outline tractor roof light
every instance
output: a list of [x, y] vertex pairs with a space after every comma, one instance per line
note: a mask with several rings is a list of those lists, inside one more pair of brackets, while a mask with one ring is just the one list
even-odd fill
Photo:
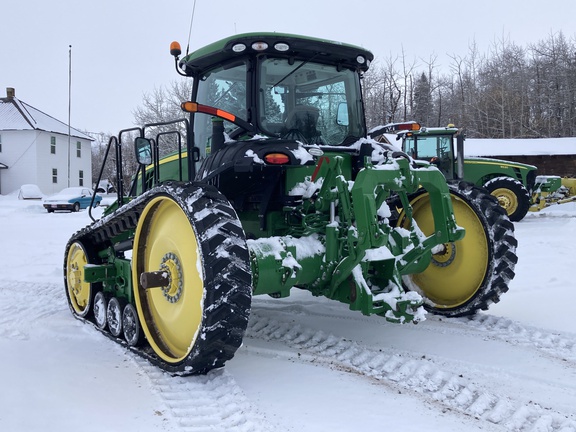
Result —
[[282, 165], [290, 163], [290, 159], [289, 156], [283, 153], [269, 153], [264, 156], [264, 160], [269, 164], [276, 165]]
[[238, 43], [232, 46], [232, 51], [238, 53], [240, 53], [246, 50], [246, 45], [242, 43]]
[[399, 123], [394, 125], [393, 127], [393, 131], [416, 131], [421, 129], [421, 127], [419, 123], [415, 122], [411, 121], [413, 122]]
[[181, 54], [181, 48], [180, 44], [176, 41], [173, 41], [170, 45], [170, 54], [175, 57], [178, 58]]
[[274, 45], [274, 47], [275, 49], [280, 52], [285, 52], [289, 50], [290, 48], [290, 47], [287, 43], [279, 42]]
[[262, 41], [259, 41], [257, 42], [252, 43], [251, 48], [255, 50], [256, 51], [263, 51], [269, 48], [267, 43]]
[[366, 62], [366, 58], [363, 56], [361, 55], [359, 55], [356, 57], [356, 61], [360, 64], [364, 64]]

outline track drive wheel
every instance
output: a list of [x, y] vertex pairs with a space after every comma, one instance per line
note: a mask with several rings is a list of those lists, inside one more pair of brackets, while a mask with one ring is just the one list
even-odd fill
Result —
[[67, 300], [74, 315], [84, 318], [91, 312], [94, 294], [92, 284], [84, 281], [84, 274], [85, 276], [84, 266], [94, 262], [91, 258], [90, 248], [77, 241], [68, 244], [65, 255], [64, 270], [64, 278]]
[[499, 203], [506, 211], [510, 220], [516, 222], [522, 220], [526, 215], [530, 207], [530, 195], [522, 183], [514, 178], [508, 177], [498, 177], [487, 182], [484, 186], [490, 193], [492, 195], [496, 197]]
[[[508, 291], [508, 284], [514, 276], [514, 269], [517, 259], [515, 252], [517, 242], [513, 235], [514, 227], [496, 200], [482, 189], [465, 182], [449, 185], [452, 203], [457, 224], [465, 228], [465, 237], [459, 241], [446, 244], [432, 256], [431, 264], [421, 273], [404, 276], [403, 280], [406, 288], [418, 292], [425, 297], [425, 308], [432, 313], [452, 317], [470, 315], [481, 309], [486, 310], [490, 304], [498, 302], [501, 294]], [[424, 234], [430, 235], [435, 231], [428, 192], [421, 190], [411, 200], [414, 218]], [[402, 214], [398, 224], [405, 226], [407, 222]]]
[[[251, 294], [251, 280], [249, 258], [244, 232], [233, 209], [224, 196], [211, 186], [177, 183], [161, 186], [150, 192], [151, 197], [141, 213], [135, 235], [132, 272], [136, 307], [142, 328], [153, 350], [160, 359], [160, 365], [171, 372], [189, 374], [202, 373], [223, 366], [239, 347], [248, 322]], [[162, 286], [143, 288], [141, 275], [164, 275], [167, 279]]]

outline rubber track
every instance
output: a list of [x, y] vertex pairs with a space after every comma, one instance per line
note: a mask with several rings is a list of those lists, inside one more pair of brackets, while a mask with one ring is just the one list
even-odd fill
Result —
[[[191, 352], [182, 362], [175, 364], [165, 362], [155, 354], [147, 343], [142, 347], [129, 347], [124, 340], [113, 336], [106, 331], [102, 331], [106, 336], [137, 353], [163, 369], [173, 374], [184, 375], [205, 373], [214, 368], [222, 367], [227, 360], [231, 359], [241, 343], [248, 321], [251, 299], [251, 278], [248, 252], [243, 230], [235, 212], [224, 196], [213, 187], [202, 184], [168, 182], [143, 194], [113, 213], [74, 234], [68, 242], [64, 256], [64, 276], [66, 285], [66, 256], [71, 245], [78, 241], [85, 246], [91, 262], [100, 263], [95, 257], [97, 252], [112, 246], [112, 238], [129, 231], [135, 230], [140, 216], [148, 202], [159, 195], [172, 197], [187, 215], [197, 234], [203, 263], [205, 299], [202, 323], [199, 336]], [[69, 304], [74, 316], [82, 321], [89, 322], [99, 330], [90, 313], [85, 319], [76, 315]], [[97, 291], [96, 283], [93, 293]]]

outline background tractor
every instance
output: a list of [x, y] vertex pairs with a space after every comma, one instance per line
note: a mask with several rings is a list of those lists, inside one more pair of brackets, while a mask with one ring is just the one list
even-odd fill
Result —
[[[67, 296], [73, 316], [93, 324], [110, 337], [174, 374], [204, 373], [224, 365], [241, 345], [254, 294], [283, 298], [296, 288], [339, 301], [366, 315], [378, 315], [393, 323], [421, 322], [426, 311], [446, 316], [464, 316], [486, 308], [507, 291], [517, 259], [513, 225], [492, 196], [471, 184], [457, 181], [449, 183], [434, 165], [415, 164], [411, 157], [394, 146], [377, 142], [367, 135], [360, 80], [374, 56], [367, 50], [351, 45], [281, 33], [251, 33], [226, 38], [182, 57], [176, 42], [171, 48], [178, 73], [194, 80], [191, 99], [182, 103], [187, 118], [125, 130], [111, 138], [105, 155], [116, 162], [118, 201], [107, 209], [102, 218], [73, 235], [65, 248], [64, 275]], [[128, 147], [139, 163], [130, 190], [124, 191], [123, 161]], [[170, 142], [172, 151], [166, 154], [166, 142]]]
[[[402, 139], [402, 149], [415, 159], [427, 161], [437, 166], [449, 180], [458, 178], [485, 188], [497, 199], [512, 221], [521, 221], [529, 211], [537, 211], [549, 205], [576, 200], [576, 179], [563, 179], [558, 176], [537, 176], [537, 166], [491, 158], [463, 157], [459, 165], [457, 159], [458, 154], [463, 154], [465, 136], [464, 131], [452, 126], [436, 128], [421, 127], [417, 122], [388, 124], [383, 132], [396, 132], [398, 139]], [[455, 145], [463, 147], [461, 152], [455, 151]], [[457, 172], [460, 165], [462, 172]]]

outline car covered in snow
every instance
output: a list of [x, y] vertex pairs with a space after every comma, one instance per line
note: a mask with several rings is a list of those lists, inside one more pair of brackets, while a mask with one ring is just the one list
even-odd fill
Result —
[[[75, 212], [89, 207], [92, 199], [93, 190], [85, 187], [70, 187], [64, 189], [60, 192], [45, 199], [43, 205], [49, 213], [58, 210], [67, 210]], [[102, 199], [101, 195], [96, 195], [94, 199], [94, 207], [99, 205]]]
[[28, 200], [32, 199], [33, 200], [45, 198], [38, 186], [34, 184], [25, 184], [20, 187], [18, 194], [18, 199], [23, 200]]

